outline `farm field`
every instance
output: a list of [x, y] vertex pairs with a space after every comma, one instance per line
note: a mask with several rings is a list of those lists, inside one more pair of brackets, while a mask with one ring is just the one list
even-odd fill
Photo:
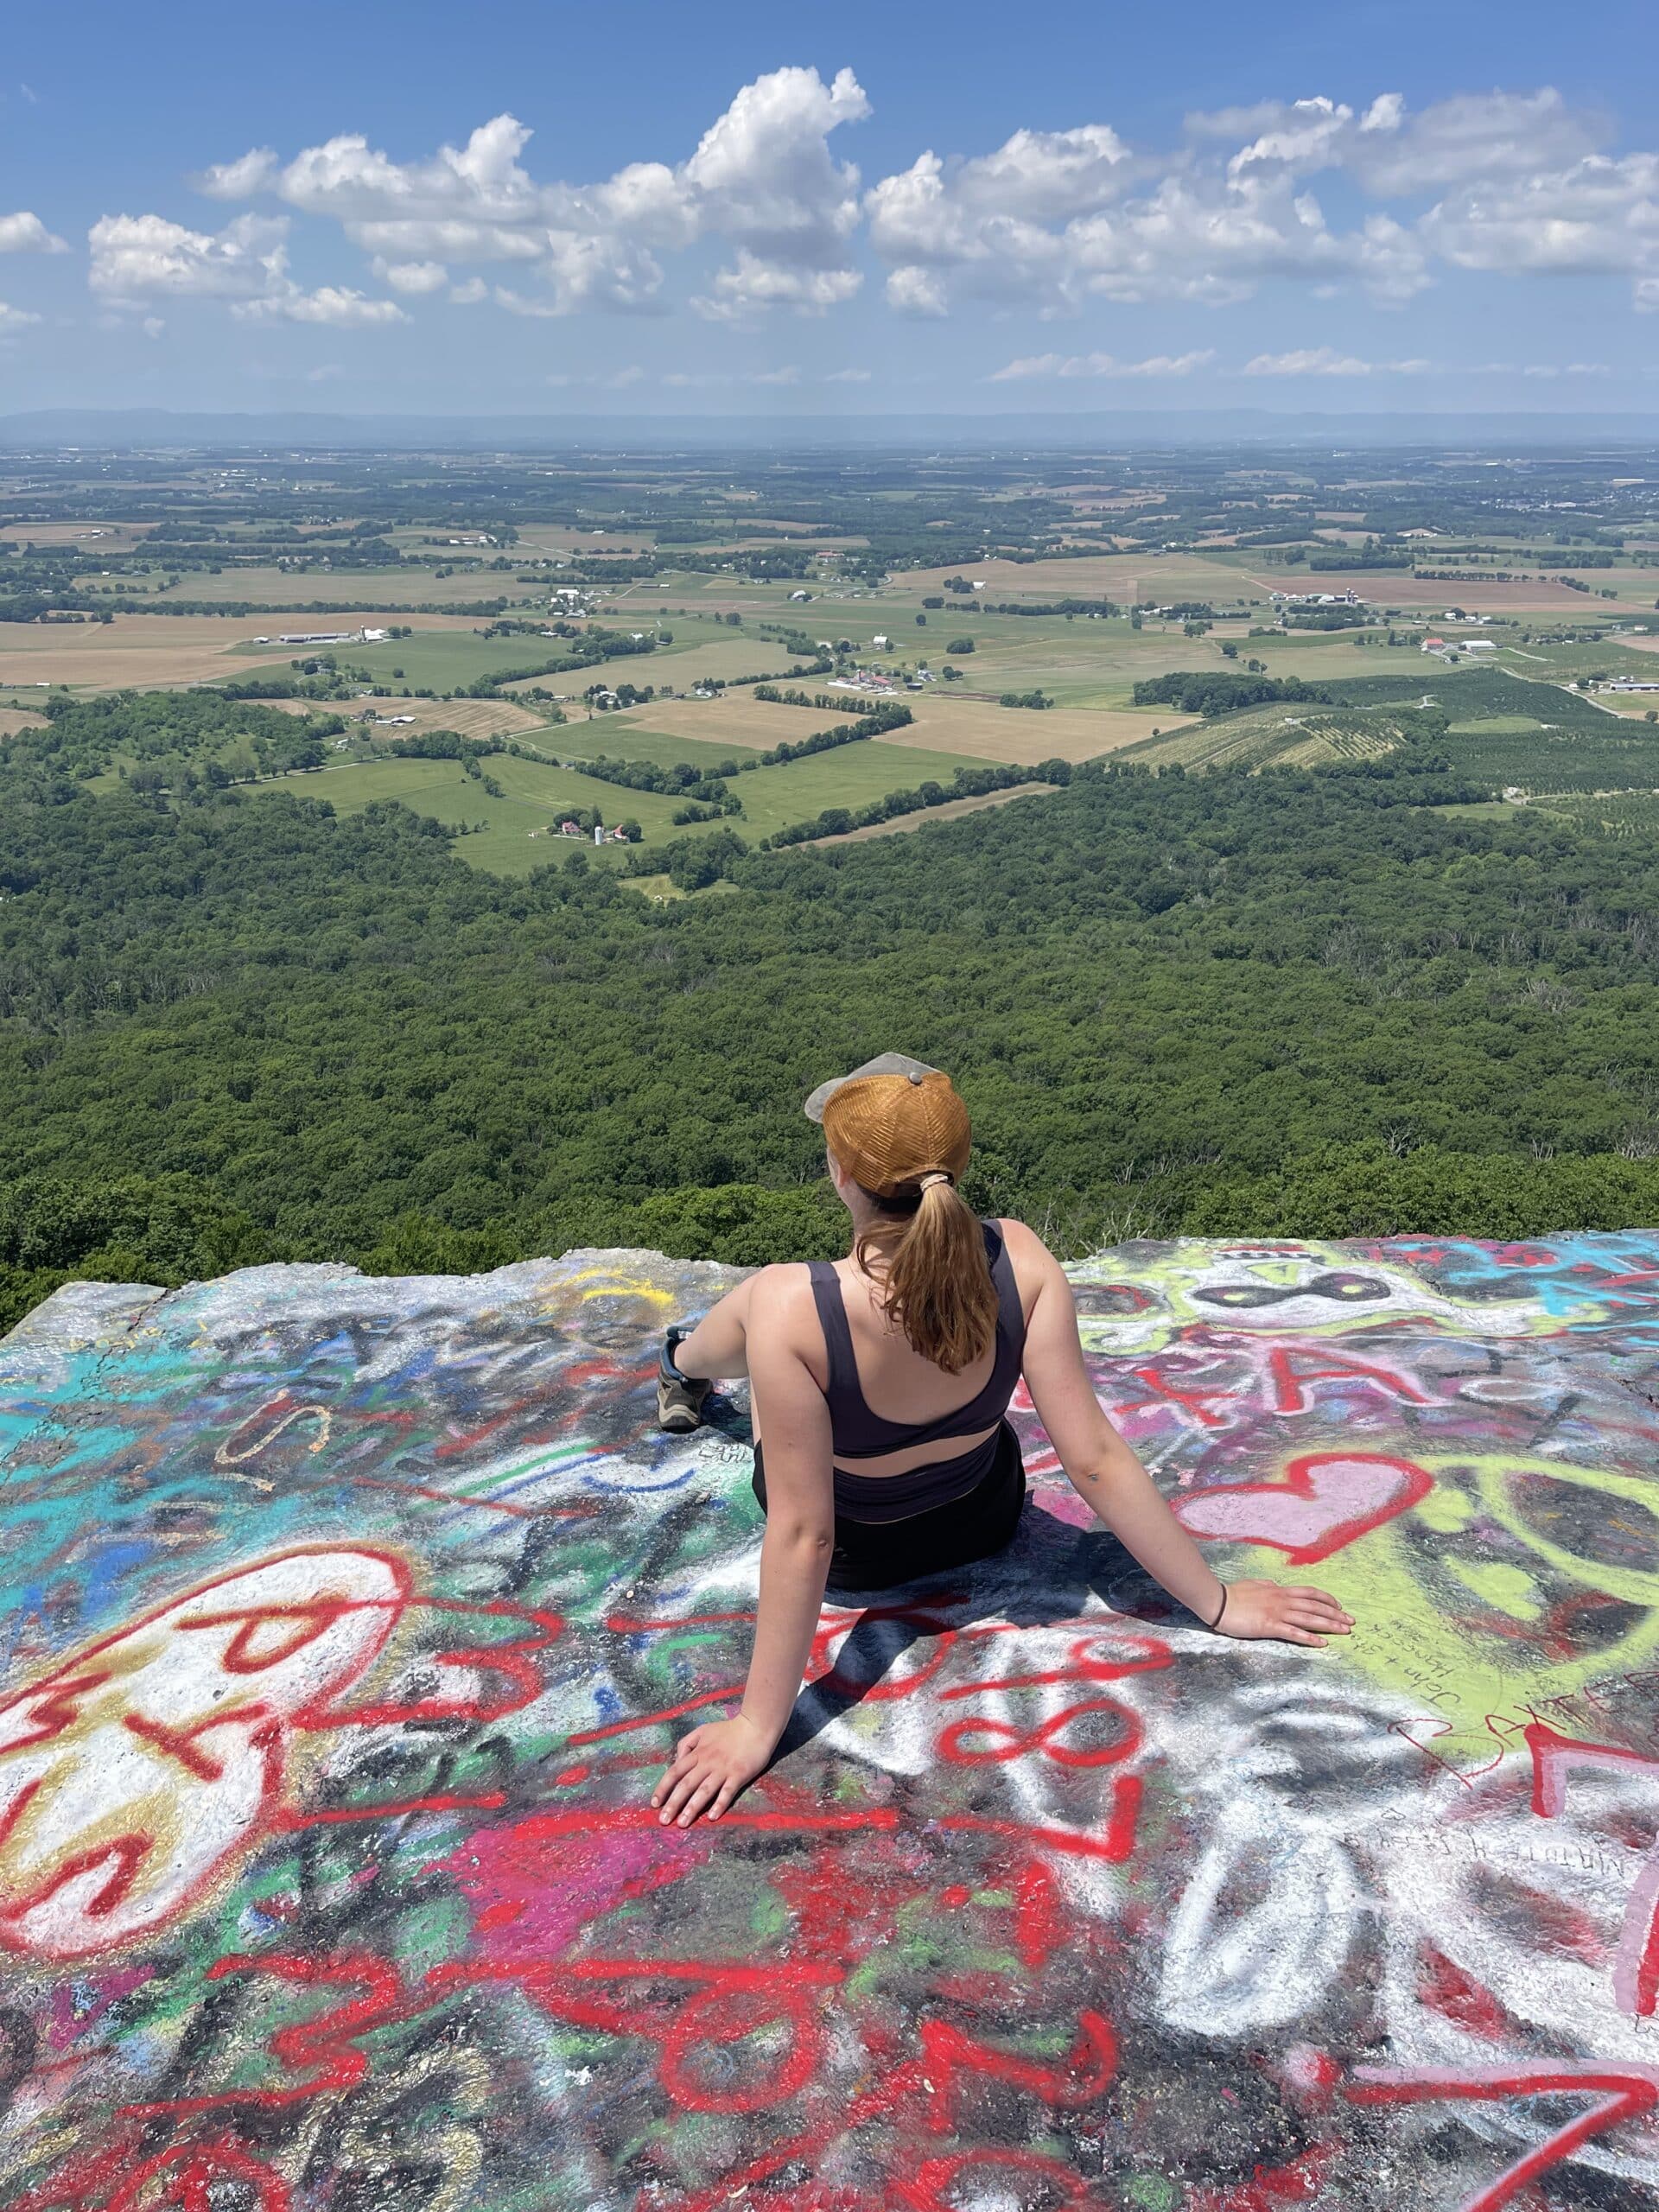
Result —
[[[709, 678], [731, 683], [748, 676], [782, 676], [797, 663], [797, 657], [782, 643], [758, 637], [730, 636], [723, 639], [705, 639], [686, 644], [684, 633], [676, 627], [675, 643], [649, 656], [649, 673], [642, 680], [669, 685], [677, 692]], [[636, 610], [636, 626], [651, 627], [642, 610]], [[620, 668], [612, 672], [619, 676], [628, 672]]]
[[938, 568], [906, 572], [903, 582], [907, 591], [937, 594], [947, 575], [962, 575], [971, 582], [984, 581], [985, 590], [972, 596], [988, 601], [1023, 599], [1105, 598], [1127, 606], [1137, 599], [1231, 601], [1248, 595], [1253, 585], [1240, 567], [1198, 554], [1165, 555], [1139, 551], [1110, 555], [1096, 554], [1027, 563], [995, 558], [976, 562], [951, 562]]
[[[976, 650], [973, 657], [956, 659], [969, 689], [978, 690], [1041, 689], [1063, 707], [1128, 707], [1134, 683], [1170, 670], [1235, 667], [1257, 658], [1274, 676], [1300, 676], [1309, 681], [1375, 672], [1380, 664], [1378, 647], [1359, 645], [1342, 632], [1249, 638], [1243, 626], [1221, 626], [1207, 636], [1189, 639], [1175, 628], [1147, 625], [1137, 633], [1126, 623], [1089, 624], [1008, 618], [995, 632], [988, 624], [974, 626]], [[1238, 646], [1236, 660], [1230, 661], [1219, 651], [1223, 638]], [[933, 657], [936, 666], [952, 658], [942, 652]]]
[[26, 521], [7, 523], [0, 531], [0, 541], [22, 548], [73, 548], [94, 559], [104, 553], [127, 552], [143, 543], [155, 524], [111, 520]]
[[1417, 578], [1406, 570], [1346, 571], [1332, 578], [1307, 574], [1306, 582], [1286, 582], [1305, 571], [1281, 571], [1275, 575], [1264, 569], [1254, 572], [1253, 581], [1279, 589], [1319, 589], [1332, 582], [1342, 588], [1351, 588], [1374, 605], [1433, 611], [1454, 606], [1469, 611], [1512, 614], [1541, 613], [1580, 620], [1592, 616], [1599, 604], [1594, 598], [1545, 578], [1508, 583], [1471, 578], [1450, 582]]
[[45, 727], [45, 718], [27, 710], [0, 706], [0, 739], [10, 736], [22, 729]]
[[[0, 689], [44, 683], [92, 691], [128, 687], [168, 688], [208, 680], [245, 678], [252, 664], [285, 666], [297, 649], [281, 645], [254, 646], [252, 639], [271, 633], [271, 616], [162, 616], [118, 614], [108, 624], [0, 624]], [[388, 619], [408, 620], [416, 626], [440, 629], [452, 623], [469, 631], [464, 618], [402, 616], [389, 609]], [[322, 618], [317, 618], [317, 626], [332, 626]]]
[[[424, 604], [501, 601], [543, 607], [550, 585], [522, 585], [511, 571], [459, 570], [440, 580], [429, 568], [328, 568], [315, 564], [303, 570], [262, 567], [225, 567], [216, 575], [207, 569], [189, 569], [163, 598], [299, 607], [317, 601], [407, 610]], [[153, 580], [141, 576], [88, 579], [92, 590], [136, 597], [153, 588]], [[163, 554], [151, 548], [159, 577]], [[318, 626], [325, 627], [329, 618], [317, 616]]]
[[1567, 681], [1582, 676], [1606, 675], [1627, 677], [1643, 681], [1659, 679], [1650, 653], [1659, 648], [1659, 636], [1646, 643], [1638, 638], [1554, 643], [1510, 644], [1501, 632], [1494, 633], [1498, 664], [1516, 676], [1538, 680]]
[[[551, 638], [514, 636], [486, 639], [471, 625], [458, 620], [452, 628], [420, 630], [414, 637], [368, 645], [347, 645], [328, 649], [343, 665], [365, 671], [375, 683], [387, 686], [393, 695], [421, 687], [445, 691], [512, 669], [521, 669], [563, 653], [569, 642]], [[565, 676], [533, 678], [549, 688], [564, 688], [581, 677], [580, 689], [603, 674], [603, 670], [572, 670]], [[285, 648], [283, 658], [294, 658], [296, 649]], [[261, 659], [265, 658], [264, 649], [252, 648]]]
[[493, 737], [510, 738], [551, 728], [543, 716], [515, 701], [502, 699], [452, 699], [424, 700], [412, 699], [372, 699], [340, 703], [334, 710], [344, 713], [349, 720], [372, 707], [378, 714], [411, 715], [414, 721], [385, 728], [370, 727], [377, 742], [434, 729], [450, 729], [467, 738], [484, 741]]
[[[859, 716], [868, 709], [852, 696], [832, 710], [807, 709], [756, 699], [748, 692], [741, 691], [708, 700], [656, 700], [605, 718], [623, 727], [648, 722], [653, 731], [667, 736], [683, 736], [712, 747], [735, 745], [751, 751], [766, 751], [781, 742], [796, 742]], [[801, 678], [799, 688], [813, 693], [823, 679]], [[606, 749], [617, 752], [626, 748], [614, 744]]]
[[1160, 719], [1169, 720], [1170, 709], [1091, 709], [1060, 706], [1040, 711], [1005, 708], [989, 701], [928, 693], [911, 700], [913, 724], [889, 734], [885, 741], [906, 749], [969, 755], [982, 761], [1014, 764], [1058, 759], [1074, 762], [1103, 754], [1146, 737]]
[[[505, 796], [496, 800], [456, 762], [385, 757], [303, 771], [261, 782], [260, 791], [289, 787], [312, 798], [326, 798], [340, 811], [354, 811], [378, 800], [394, 799], [448, 824], [483, 822], [486, 827], [457, 842], [457, 854], [474, 866], [520, 874], [556, 856], [529, 833], [574, 806], [595, 807], [608, 824], [632, 817], [640, 823], [649, 845], [709, 830], [719, 823], [677, 827], [671, 817], [682, 801], [654, 793], [635, 791], [539, 760], [496, 754], [483, 765]], [[895, 790], [913, 788], [930, 774], [942, 780], [973, 761], [950, 755], [930, 755], [924, 766], [915, 756], [877, 741], [868, 741], [798, 762], [743, 773], [731, 787], [745, 810], [728, 824], [750, 843], [836, 805], [855, 808]], [[565, 732], [553, 729], [547, 741], [563, 741]]]

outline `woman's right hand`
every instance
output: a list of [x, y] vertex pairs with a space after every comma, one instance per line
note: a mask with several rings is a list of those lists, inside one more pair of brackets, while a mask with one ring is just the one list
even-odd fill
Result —
[[715, 1821], [768, 1764], [777, 1743], [741, 1714], [730, 1719], [707, 1723], [693, 1730], [677, 1744], [672, 1761], [654, 1789], [651, 1802], [663, 1824], [688, 1827], [702, 1815]]
[[1265, 1580], [1243, 1580], [1226, 1585], [1226, 1600], [1214, 1632], [1243, 1640], [1280, 1640], [1322, 1649], [1327, 1636], [1344, 1636], [1351, 1632], [1355, 1621], [1327, 1592], [1308, 1586], [1285, 1586]]

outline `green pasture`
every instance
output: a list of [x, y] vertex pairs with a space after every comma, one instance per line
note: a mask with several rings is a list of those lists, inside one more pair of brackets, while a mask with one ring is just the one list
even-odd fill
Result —
[[573, 721], [566, 725], [527, 734], [517, 741], [557, 758], [590, 759], [603, 755], [669, 768], [684, 762], [709, 774], [723, 763], [757, 758], [757, 748], [658, 734], [614, 715], [600, 715], [589, 720]]
[[[365, 670], [374, 682], [399, 693], [423, 688], [447, 693], [481, 677], [530, 666], [564, 652], [568, 641], [531, 635], [486, 639], [471, 631], [416, 632], [408, 639], [372, 645], [315, 648], [316, 652], [332, 653], [340, 666]], [[550, 688], [582, 690], [603, 672], [575, 670], [540, 679]], [[294, 649], [292, 658], [308, 658], [308, 649]]]
[[[382, 758], [274, 778], [259, 785], [261, 791], [288, 786], [308, 798], [326, 798], [340, 812], [353, 812], [376, 801], [394, 800], [448, 824], [484, 823], [486, 828], [457, 842], [457, 854], [475, 866], [508, 874], [524, 873], [558, 856], [557, 841], [529, 836], [576, 806], [597, 808], [607, 824], [636, 818], [652, 845], [716, 825], [676, 826], [671, 818], [683, 800], [621, 786], [538, 760], [500, 753], [487, 757], [483, 770], [505, 794], [495, 799], [455, 761]], [[984, 766], [963, 756], [915, 751], [868, 740], [784, 766], [743, 773], [730, 785], [745, 810], [728, 825], [751, 842], [836, 806], [855, 809], [895, 789], [913, 789], [927, 779], [946, 784], [959, 766]], [[686, 741], [656, 739], [663, 760], [685, 757]], [[645, 752], [612, 745], [612, 757], [647, 758]], [[537, 734], [542, 741], [565, 733]]]
[[947, 784], [959, 767], [982, 768], [987, 763], [959, 755], [895, 747], [874, 740], [862, 741], [783, 766], [760, 769], [738, 777], [728, 788], [743, 802], [743, 817], [731, 825], [751, 841], [816, 816], [828, 807], [854, 809], [896, 790], [918, 788], [925, 780]]
[[652, 843], [682, 834], [670, 819], [678, 803], [652, 793], [626, 791], [594, 778], [511, 756], [492, 756], [485, 768], [506, 795], [495, 799], [455, 761], [395, 759], [292, 774], [259, 785], [261, 792], [289, 786], [300, 796], [327, 799], [341, 813], [353, 812], [378, 801], [394, 800], [448, 824], [483, 823], [485, 828], [456, 842], [455, 853], [473, 865], [503, 874], [523, 874], [557, 859], [569, 848], [563, 840], [530, 836], [577, 805], [599, 809], [607, 823], [637, 818]]

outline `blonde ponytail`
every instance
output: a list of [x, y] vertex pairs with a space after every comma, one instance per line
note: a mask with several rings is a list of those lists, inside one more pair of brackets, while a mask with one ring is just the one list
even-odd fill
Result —
[[998, 1296], [988, 1262], [982, 1227], [946, 1175], [930, 1175], [911, 1206], [908, 1192], [883, 1197], [866, 1193], [884, 1212], [906, 1217], [896, 1239], [869, 1230], [858, 1241], [855, 1257], [868, 1272], [867, 1247], [887, 1257], [887, 1276], [881, 1309], [918, 1354], [949, 1374], [959, 1373], [986, 1352], [994, 1342], [998, 1315]]

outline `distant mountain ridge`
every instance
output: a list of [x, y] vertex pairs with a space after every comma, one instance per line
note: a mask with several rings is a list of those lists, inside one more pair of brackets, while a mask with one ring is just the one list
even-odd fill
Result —
[[1659, 414], [1317, 413], [1237, 408], [1003, 414], [506, 415], [487, 416], [56, 409], [0, 416], [0, 450], [31, 450], [44, 447], [321, 448], [327, 449], [627, 450], [684, 448], [855, 446], [1087, 448], [1240, 442], [1322, 446], [1596, 447], [1659, 444]]

